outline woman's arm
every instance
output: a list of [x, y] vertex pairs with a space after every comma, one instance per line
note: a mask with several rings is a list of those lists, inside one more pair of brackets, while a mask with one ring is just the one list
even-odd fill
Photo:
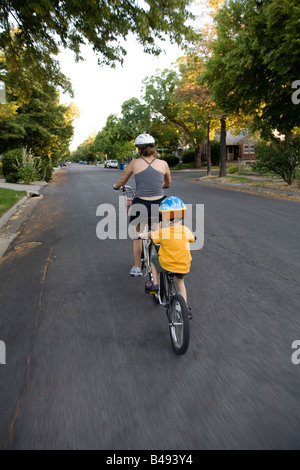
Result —
[[164, 162], [166, 163], [166, 171], [164, 175], [164, 181], [163, 188], [168, 188], [170, 186], [171, 182], [171, 174], [169, 166], [167, 163], [168, 162]]
[[130, 177], [133, 173], [134, 160], [132, 160], [129, 164], [127, 168], [125, 170], [123, 174], [117, 183], [113, 185], [114, 189], [119, 189], [124, 185], [126, 184]]

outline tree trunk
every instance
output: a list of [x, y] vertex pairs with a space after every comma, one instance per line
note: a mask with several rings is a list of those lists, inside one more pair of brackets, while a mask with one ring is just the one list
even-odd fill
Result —
[[221, 177], [226, 176], [226, 118], [224, 117], [220, 119], [221, 123], [221, 127], [220, 146], [220, 172], [219, 176]]
[[202, 146], [198, 146], [197, 148], [196, 146], [195, 153], [195, 168], [201, 168], [201, 156]]
[[207, 127], [207, 157], [208, 155], [207, 164], [207, 174], [208, 176], [211, 175], [211, 152], [210, 135], [210, 123], [208, 120]]

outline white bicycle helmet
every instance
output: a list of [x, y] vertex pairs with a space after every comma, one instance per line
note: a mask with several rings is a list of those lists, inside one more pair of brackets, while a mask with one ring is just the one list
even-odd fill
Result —
[[145, 132], [136, 137], [135, 144], [137, 148], [142, 149], [146, 147], [154, 147], [155, 145], [155, 141], [153, 137]]

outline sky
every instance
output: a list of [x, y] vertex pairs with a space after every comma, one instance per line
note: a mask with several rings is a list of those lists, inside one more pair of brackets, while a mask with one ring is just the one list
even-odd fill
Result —
[[142, 89], [142, 82], [145, 77], [155, 75], [157, 69], [171, 68], [173, 63], [185, 53], [177, 45], [173, 45], [168, 41], [163, 42], [167, 53], [162, 53], [158, 58], [143, 52], [143, 48], [132, 35], [127, 42], [127, 54], [124, 59], [123, 66], [118, 65], [113, 69], [105, 65], [100, 67], [97, 63], [97, 57], [90, 46], [86, 46], [81, 50], [86, 60], [76, 63], [72, 52], [67, 50], [62, 53], [59, 60], [62, 72], [71, 80], [74, 93], [74, 99], [64, 95], [61, 100], [64, 103], [74, 102], [80, 112], [80, 117], [75, 119], [73, 125], [75, 129], [73, 139], [70, 146], [70, 151], [74, 150], [92, 134], [97, 134], [105, 125], [107, 117], [111, 114], [121, 115], [121, 107], [124, 102], [133, 97], [141, 99]]

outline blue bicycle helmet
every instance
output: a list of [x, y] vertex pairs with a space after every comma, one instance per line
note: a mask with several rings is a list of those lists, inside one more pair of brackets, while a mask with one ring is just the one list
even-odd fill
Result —
[[162, 213], [163, 217], [166, 219], [183, 218], [184, 216], [184, 212], [186, 211], [186, 207], [184, 203], [179, 197], [173, 196], [169, 196], [160, 203], [159, 208], [159, 212]]

